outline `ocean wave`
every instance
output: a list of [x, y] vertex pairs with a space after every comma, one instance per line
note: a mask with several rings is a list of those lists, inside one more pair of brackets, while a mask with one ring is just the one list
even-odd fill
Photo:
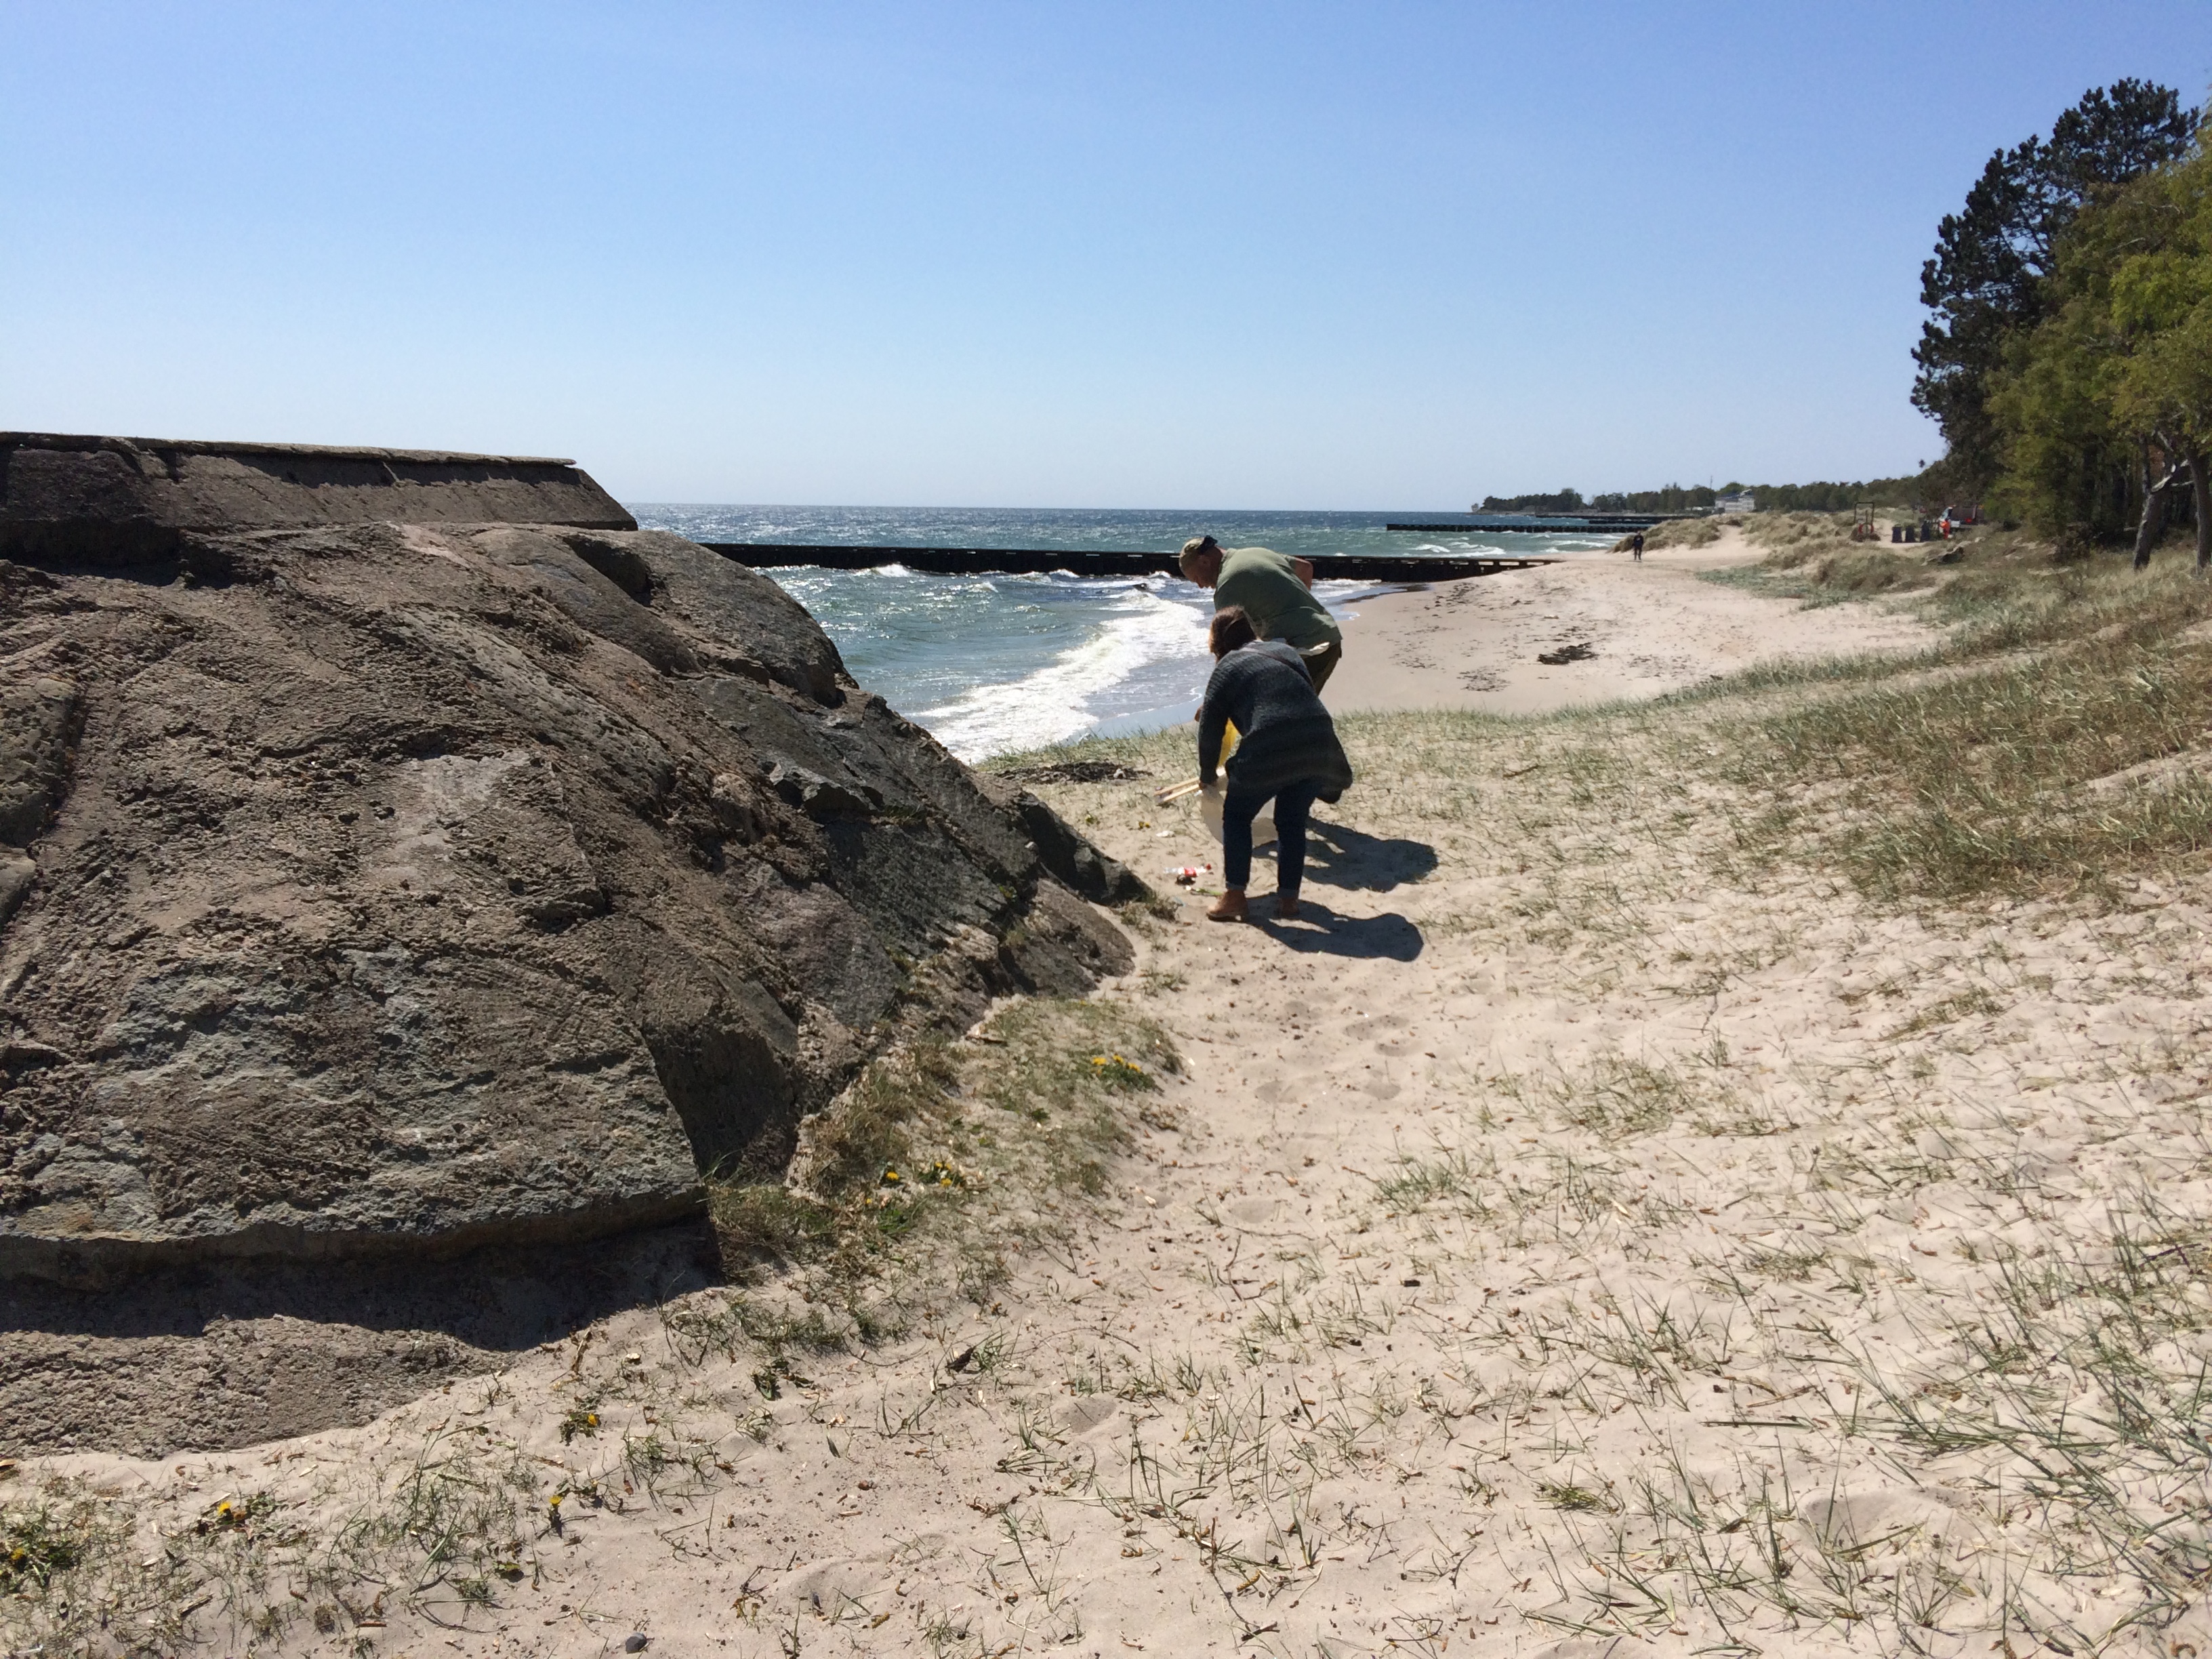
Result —
[[1148, 667], [1182, 659], [1203, 659], [1206, 617], [1192, 608], [1139, 589], [1119, 596], [1125, 603], [1095, 632], [1028, 675], [1006, 684], [974, 686], [950, 702], [912, 714], [956, 755], [971, 763], [997, 753], [1039, 747], [1079, 736], [1098, 723], [1101, 696], [1124, 687]]

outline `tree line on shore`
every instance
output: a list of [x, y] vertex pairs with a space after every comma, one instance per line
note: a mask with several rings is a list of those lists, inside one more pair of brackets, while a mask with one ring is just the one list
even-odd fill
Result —
[[2170, 522], [2194, 520], [2200, 567], [2212, 553], [2212, 157], [2204, 117], [2166, 87], [2129, 79], [2088, 93], [2042, 134], [1993, 154], [1959, 212], [1944, 216], [1923, 274], [1923, 301], [1931, 313], [1917, 349], [1913, 403], [1939, 422], [1947, 448], [1930, 474], [1951, 496], [1980, 500], [2075, 549], [2132, 536], [2138, 568]]
[[1668, 485], [1655, 490], [1601, 493], [1588, 498], [1571, 488], [1548, 494], [1485, 497], [1478, 512], [1568, 514], [1587, 512], [1686, 513], [1711, 510], [1723, 496], [1750, 493], [1760, 511], [1844, 511], [1862, 504], [1910, 507], [1927, 498], [1922, 476], [1914, 476], [1853, 482], [1818, 482], [1803, 484], [1767, 484], [1730, 482], [1719, 487]]

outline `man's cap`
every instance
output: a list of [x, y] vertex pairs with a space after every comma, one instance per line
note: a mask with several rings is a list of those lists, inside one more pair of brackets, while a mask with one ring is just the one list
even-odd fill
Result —
[[1178, 557], [1179, 567], [1187, 578], [1190, 575], [1192, 566], [1200, 556], [1210, 551], [1218, 554], [1220, 550], [1215, 538], [1210, 535], [1191, 538], [1183, 544]]

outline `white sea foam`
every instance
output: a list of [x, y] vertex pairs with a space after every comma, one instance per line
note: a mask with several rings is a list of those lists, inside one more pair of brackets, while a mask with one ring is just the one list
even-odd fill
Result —
[[[859, 570], [763, 564], [809, 611], [835, 641], [854, 677], [970, 758], [1070, 738], [1094, 729], [1133, 730], [1188, 717], [1209, 672], [1201, 634], [1212, 597], [1172, 577], [1100, 580], [1068, 574], [923, 575], [899, 564]], [[1195, 531], [1211, 530], [1229, 545], [1264, 545], [1320, 562], [1334, 554], [1467, 553], [1484, 550], [1483, 539], [1446, 535], [1413, 538], [1381, 528], [1386, 520], [1437, 521], [1442, 513], [1278, 514], [692, 505], [635, 508], [640, 522], [703, 540], [770, 544], [1066, 549], [1069, 552], [1174, 547]], [[1323, 577], [1316, 588], [1340, 617], [1382, 590], [1376, 584]], [[1528, 552], [1595, 550], [1610, 539], [1517, 536], [1502, 538]]]
[[1099, 706], [1103, 697], [1127, 686], [1146, 669], [1182, 659], [1203, 663], [1206, 617], [1192, 607], [1134, 587], [1119, 595], [1119, 610], [1092, 634], [1036, 671], [1009, 684], [975, 686], [951, 701], [913, 715], [956, 755], [972, 762], [994, 754], [1042, 746], [1080, 735], [1092, 727], [1106, 711]]

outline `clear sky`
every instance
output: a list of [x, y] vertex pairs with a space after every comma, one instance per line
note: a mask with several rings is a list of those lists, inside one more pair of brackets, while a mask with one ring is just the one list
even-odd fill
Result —
[[2089, 85], [2147, 76], [2201, 101], [2212, 78], [2212, 6], [2141, 3], [1517, 4], [1194, 0], [543, 3], [0, 0], [0, 427], [573, 454], [623, 500], [1112, 507], [1452, 507], [1489, 492], [1890, 475], [1937, 453], [1936, 434], [1907, 404], [1920, 261], [1990, 152], [2042, 129]]

